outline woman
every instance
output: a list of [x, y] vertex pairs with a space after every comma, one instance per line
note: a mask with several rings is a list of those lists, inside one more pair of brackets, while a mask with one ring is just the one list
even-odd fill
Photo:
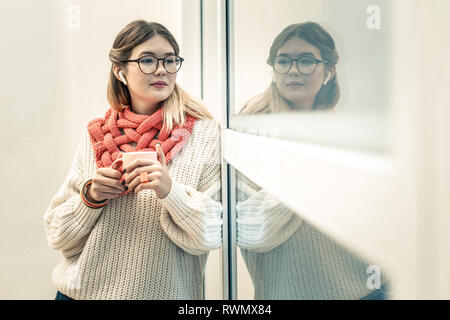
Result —
[[[63, 185], [51, 201], [44, 217], [49, 246], [61, 251], [64, 257], [54, 270], [52, 278], [57, 290], [57, 299], [191, 299], [201, 299], [203, 295], [202, 278], [208, 252], [221, 246], [221, 233], [220, 128], [206, 108], [198, 101], [182, 90], [176, 83], [176, 74], [182, 63], [177, 42], [168, 30], [161, 24], [139, 20], [128, 24], [117, 36], [109, 55], [112, 64], [108, 88], [108, 100], [111, 107], [104, 117], [90, 121], [81, 138], [72, 167]], [[158, 161], [139, 159], [118, 170], [110, 166], [124, 152], [136, 151], [157, 151]]]
[[[321, 232], [243, 175], [237, 170], [237, 242], [240, 247], [254, 285], [256, 299], [384, 299], [383, 290], [374, 290], [367, 285], [370, 274], [366, 273], [369, 265], [335, 242], [332, 238]], [[240, 113], [245, 114], [288, 112], [302, 110], [331, 110], [336, 104], [339, 98], [339, 88], [336, 78], [336, 66], [338, 56], [333, 39], [320, 25], [311, 22], [289, 25], [276, 38], [272, 44], [267, 62], [274, 70], [274, 81], [264, 93], [250, 100]], [[385, 282], [383, 274], [381, 281]]]

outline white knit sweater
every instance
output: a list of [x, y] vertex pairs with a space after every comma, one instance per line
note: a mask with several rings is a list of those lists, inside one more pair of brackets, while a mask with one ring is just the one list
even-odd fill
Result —
[[209, 251], [220, 247], [222, 243], [221, 233], [222, 229], [220, 131], [219, 125], [214, 120], [197, 120], [189, 140], [180, 152], [166, 165], [172, 180], [172, 187], [165, 199], [159, 199], [153, 190], [144, 190], [136, 194], [132, 193], [110, 201], [105, 207], [98, 209], [89, 208], [81, 200], [79, 193], [84, 182], [93, 177], [97, 168], [91, 143], [87, 129], [82, 135], [70, 171], [61, 187], [52, 200], [44, 216], [46, 233], [50, 247], [62, 252], [63, 258], [53, 271], [52, 278], [57, 290], [74, 299], [203, 299], [203, 273]]
[[[373, 291], [367, 286], [367, 281], [371, 274], [366, 272], [369, 265], [311, 225], [275, 198], [239, 172], [237, 172], [237, 242], [252, 279], [255, 291], [255, 299], [277, 299], [314, 300], [361, 299]], [[381, 273], [381, 286], [387, 282], [385, 275]]]

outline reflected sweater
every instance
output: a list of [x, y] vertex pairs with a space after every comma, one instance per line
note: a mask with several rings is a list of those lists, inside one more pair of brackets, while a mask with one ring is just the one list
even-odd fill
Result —
[[203, 299], [203, 273], [209, 251], [220, 247], [222, 243], [221, 232], [222, 231], [220, 129], [216, 121], [205, 119], [196, 121], [190, 139], [183, 148], [166, 166], [173, 183], [169, 194], [161, 200], [152, 189], [136, 193], [131, 193], [110, 201], [106, 206], [96, 209], [88, 208], [80, 199], [80, 189], [87, 180], [94, 177], [97, 168], [93, 149], [87, 130], [83, 132], [70, 170], [64, 182], [52, 200], [44, 216], [45, 228], [49, 246], [62, 252], [63, 258], [53, 270], [52, 278], [57, 290], [74, 299]]
[[[303, 219], [275, 198], [239, 172], [237, 172], [237, 242], [254, 284], [255, 299], [337, 300], [361, 299], [375, 290], [370, 288], [374, 283], [368, 272], [370, 264], [355, 255], [328, 236]], [[387, 283], [385, 275], [381, 274], [380, 285]]]

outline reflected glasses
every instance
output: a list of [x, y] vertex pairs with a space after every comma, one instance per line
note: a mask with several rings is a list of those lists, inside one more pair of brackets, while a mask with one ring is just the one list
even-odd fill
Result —
[[308, 57], [304, 56], [297, 59], [292, 59], [286, 56], [280, 56], [275, 59], [273, 67], [275, 72], [282, 74], [287, 74], [290, 70], [292, 66], [293, 61], [295, 61], [298, 72], [304, 75], [309, 75], [315, 72], [316, 68], [319, 63], [327, 63], [327, 60], [320, 60], [313, 57]]
[[164, 58], [158, 58], [152, 55], [147, 55], [138, 59], [121, 61], [122, 62], [137, 62], [141, 71], [145, 74], [149, 75], [154, 73], [157, 69], [159, 65], [159, 61], [163, 61], [163, 66], [167, 72], [171, 74], [176, 73], [180, 70], [182, 63], [184, 59], [178, 56], [174, 55], [168, 56]]

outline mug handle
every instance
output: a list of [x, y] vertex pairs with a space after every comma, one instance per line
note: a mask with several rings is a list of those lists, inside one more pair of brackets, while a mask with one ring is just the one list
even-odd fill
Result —
[[121, 151], [119, 155], [116, 159], [111, 165], [111, 166], [109, 167], [114, 169], [114, 165], [119, 162], [122, 162], [123, 164], [123, 154]]

